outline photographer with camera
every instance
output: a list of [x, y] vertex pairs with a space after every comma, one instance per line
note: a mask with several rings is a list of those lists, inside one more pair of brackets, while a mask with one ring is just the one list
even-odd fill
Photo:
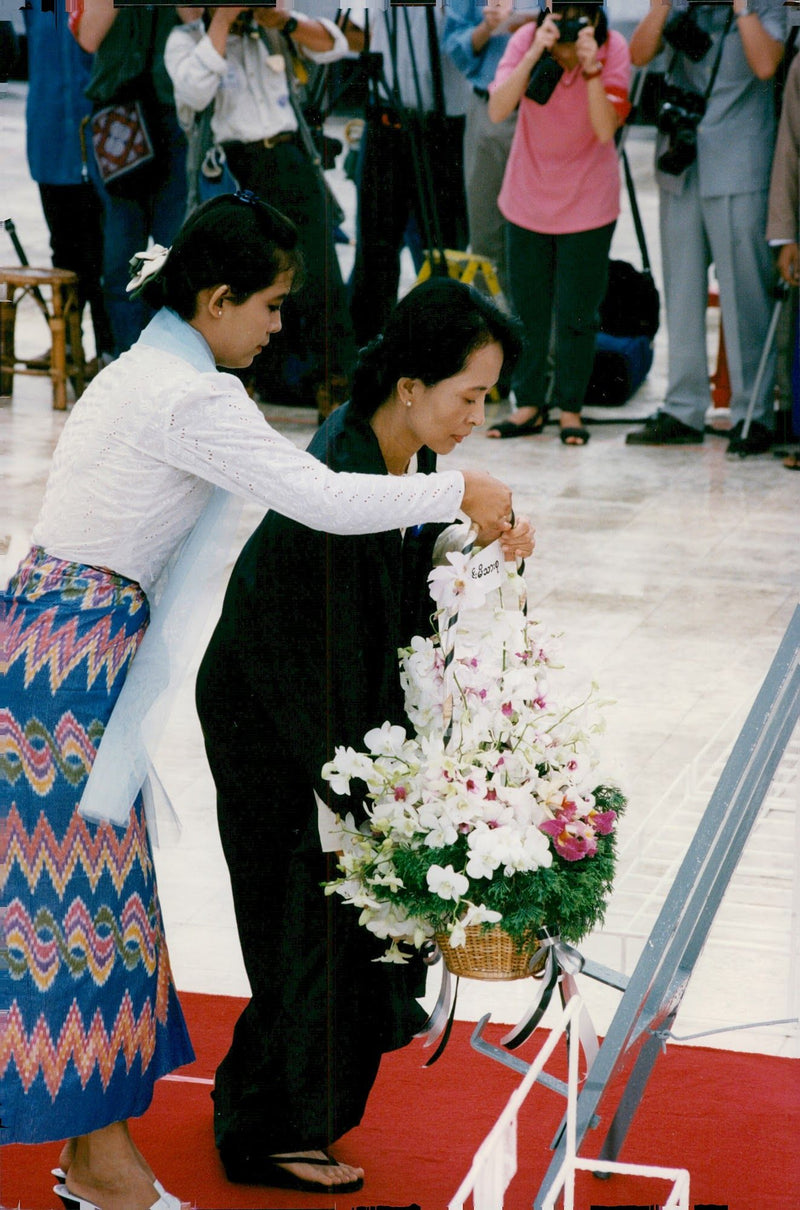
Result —
[[[600, 3], [561, 3], [555, 0], [552, 11], [541, 11], [537, 23], [526, 25], [512, 36], [490, 89], [489, 117], [500, 123], [519, 106], [518, 121], [497, 206], [507, 219], [507, 259], [512, 306], [525, 325], [525, 351], [512, 380], [518, 407], [509, 419], [493, 425], [486, 435], [504, 438], [540, 433], [551, 404], [560, 408], [561, 442], [582, 447], [589, 441], [589, 431], [581, 425], [581, 411], [593, 364], [599, 309], [607, 284], [609, 249], [619, 209], [619, 173], [614, 135], [629, 111], [627, 96], [630, 68], [629, 50], [622, 36], [609, 29]], [[551, 330], [555, 329], [555, 365], [551, 397], [545, 398]]]
[[632, 445], [692, 445], [704, 441], [704, 417], [709, 404], [706, 316], [709, 266], [713, 262], [718, 285], [732, 391], [729, 454], [757, 454], [769, 450], [773, 435], [772, 396], [773, 365], [765, 380], [746, 436], [741, 435], [770, 321], [773, 265], [765, 237], [769, 180], [775, 136], [773, 79], [783, 57], [786, 28], [782, 0], [734, 0], [733, 4], [691, 4], [680, 9], [665, 0], [651, 0], [651, 8], [630, 39], [634, 65], [647, 65], [665, 44], [671, 49], [665, 94], [659, 113], [656, 164], [660, 198], [661, 243], [669, 346], [667, 396], [663, 407], [625, 440]]
[[329, 202], [324, 183], [303, 142], [292, 98], [298, 58], [302, 64], [327, 64], [348, 54], [345, 36], [332, 20], [313, 11], [333, 7], [320, 0], [311, 0], [309, 15], [293, 10], [284, 2], [275, 7], [222, 7], [183, 11], [183, 15], [200, 17], [173, 29], [165, 48], [165, 64], [173, 84], [180, 125], [190, 131], [198, 114], [212, 104], [211, 131], [214, 142], [221, 145], [236, 181], [287, 214], [298, 228], [305, 265], [303, 289], [285, 301], [283, 347], [257, 360], [251, 379], [260, 396], [270, 402], [316, 406], [320, 420], [349, 394], [349, 378], [355, 358], [355, 346], [344, 285], [335, 248]]
[[499, 284], [505, 295], [508, 291], [505, 252], [505, 220], [496, 206], [516, 125], [516, 111], [499, 124], [491, 122], [488, 113], [489, 87], [511, 36], [517, 29], [535, 19], [535, 14], [515, 12], [512, 0], [449, 0], [441, 47], [465, 78], [470, 87], [466, 103], [466, 120], [464, 138], [464, 175], [468, 215], [469, 241], [471, 253], [489, 258], [494, 264]]

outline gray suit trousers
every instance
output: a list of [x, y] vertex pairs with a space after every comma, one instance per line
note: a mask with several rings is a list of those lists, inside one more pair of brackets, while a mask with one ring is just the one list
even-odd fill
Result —
[[[683, 192], [676, 196], [662, 189], [660, 199], [661, 240], [669, 347], [668, 358], [668, 390], [663, 410], [689, 426], [703, 430], [705, 413], [710, 404], [706, 322], [709, 265], [714, 264], [718, 284], [732, 394], [730, 407], [732, 424], [744, 419], [765, 341], [772, 308], [771, 289], [774, 273], [772, 259], [766, 240], [767, 191], [706, 198], [700, 198], [696, 171], [691, 170], [691, 178]], [[752, 418], [770, 428], [773, 424], [773, 390], [775, 362], [774, 349]]]
[[470, 248], [473, 253], [489, 258], [495, 265], [501, 290], [508, 297], [508, 287], [506, 265], [505, 220], [496, 205], [516, 124], [516, 112], [501, 123], [495, 124], [488, 119], [488, 102], [471, 92], [467, 105], [464, 144], [464, 171], [468, 213]]

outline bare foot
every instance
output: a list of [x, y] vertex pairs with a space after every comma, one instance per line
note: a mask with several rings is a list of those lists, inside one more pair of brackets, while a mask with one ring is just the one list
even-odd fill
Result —
[[69, 1192], [101, 1210], [149, 1210], [158, 1200], [160, 1195], [150, 1180], [137, 1164], [133, 1167], [117, 1173], [113, 1179], [103, 1183], [93, 1178], [89, 1180], [81, 1179], [80, 1174], [74, 1176], [76, 1164], [73, 1164], [67, 1176], [65, 1184]]
[[[76, 1140], [77, 1139], [73, 1138], [66, 1141], [63, 1146], [59, 1156], [58, 1165], [64, 1173], [67, 1173], [75, 1158]], [[138, 1149], [132, 1139], [129, 1139], [131, 1147], [136, 1157], [143, 1172], [148, 1176], [151, 1181], [155, 1181], [155, 1174], [148, 1164], [144, 1157]]]
[[155, 1187], [153, 1177], [131, 1139], [125, 1122], [117, 1122], [92, 1133], [78, 1137], [62, 1151], [62, 1158], [69, 1160], [65, 1184], [70, 1194], [104, 1210], [147, 1210], [159, 1200], [160, 1193]]
[[66, 1141], [63, 1145], [59, 1156], [58, 1165], [64, 1173], [68, 1172], [70, 1166], [74, 1159], [76, 1140], [73, 1138]]
[[[364, 1176], [364, 1169], [341, 1163], [334, 1162], [330, 1165], [305, 1164], [299, 1163], [281, 1164], [281, 1154], [275, 1154], [271, 1158], [287, 1171], [299, 1178], [310, 1183], [317, 1183], [322, 1187], [326, 1188], [362, 1180]], [[292, 1152], [292, 1155], [306, 1156], [316, 1159], [327, 1159], [325, 1152], [316, 1150]]]

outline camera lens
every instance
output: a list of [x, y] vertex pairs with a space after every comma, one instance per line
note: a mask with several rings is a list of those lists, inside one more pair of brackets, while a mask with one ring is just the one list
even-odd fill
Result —
[[575, 43], [582, 28], [587, 27], [590, 23], [589, 19], [584, 16], [574, 18], [569, 18], [563, 17], [558, 24], [559, 28], [559, 41], [563, 44], [568, 44]]

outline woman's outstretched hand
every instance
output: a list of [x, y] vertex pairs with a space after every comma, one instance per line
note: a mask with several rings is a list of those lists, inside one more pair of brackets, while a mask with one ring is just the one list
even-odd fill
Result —
[[500, 543], [506, 561], [529, 558], [532, 554], [535, 547], [535, 531], [528, 517], [519, 517], [511, 530], [501, 536]]
[[510, 516], [512, 509], [510, 488], [486, 472], [480, 471], [464, 470], [463, 475], [465, 487], [461, 505], [462, 510], [474, 523], [480, 532], [484, 542], [490, 542], [511, 530]]

